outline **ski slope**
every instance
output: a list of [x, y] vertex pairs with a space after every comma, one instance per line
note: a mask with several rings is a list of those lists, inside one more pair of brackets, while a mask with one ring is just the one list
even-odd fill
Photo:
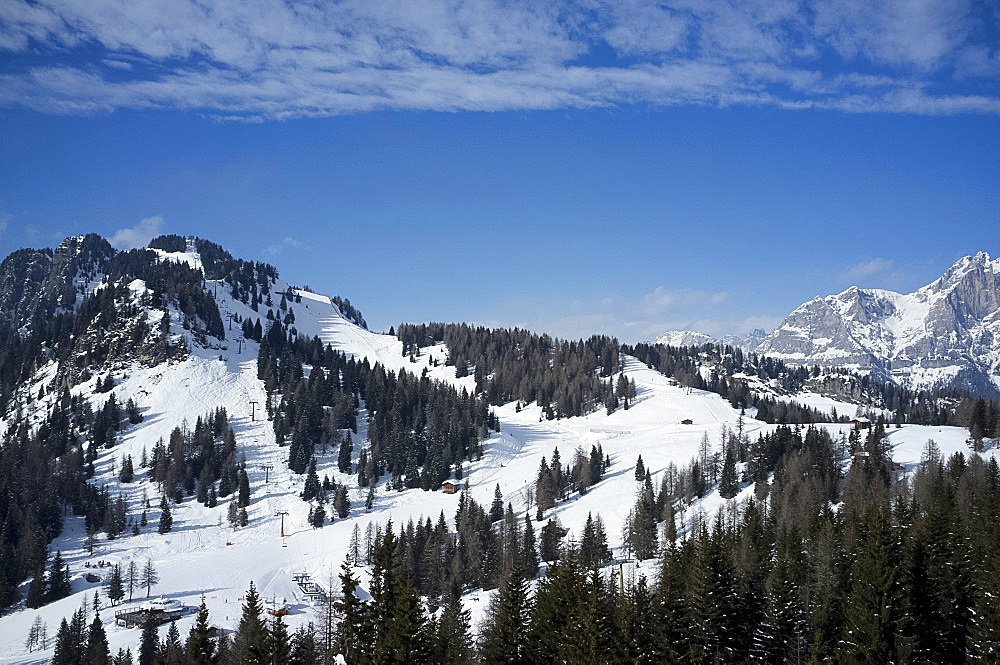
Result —
[[[351, 486], [351, 514], [316, 530], [307, 524], [308, 505], [298, 497], [305, 479], [287, 470], [287, 449], [276, 445], [271, 424], [262, 417], [267, 394], [256, 377], [257, 343], [246, 340], [237, 354], [239, 326], [227, 327], [228, 340], [218, 349], [193, 349], [188, 360], [147, 368], [131, 365], [116, 370], [114, 395], [121, 403], [132, 397], [139, 404], [145, 421], [127, 430], [114, 449], [99, 451], [95, 481], [127, 496], [131, 515], [139, 516], [144, 495], [150, 499], [149, 524], [141, 534], [109, 541], [101, 536], [92, 556], [86, 552], [83, 518], [68, 517], [64, 533], [52, 544], [50, 551], [61, 550], [72, 571], [74, 594], [38, 610], [20, 610], [0, 618], [0, 663], [42, 663], [51, 658], [52, 649], [26, 654], [23, 642], [36, 615], [42, 616], [52, 638], [62, 617], [68, 617], [100, 585], [84, 581], [85, 562], [153, 562], [161, 578], [153, 593], [195, 608], [204, 595], [213, 624], [235, 629], [240, 615], [240, 600], [253, 579], [265, 601], [286, 602], [291, 613], [286, 619], [292, 629], [315, 618], [309, 602], [291, 578], [302, 570], [323, 585], [338, 572], [356, 524], [363, 535], [368, 524], [392, 521], [397, 529], [411, 519], [444, 513], [450, 524], [460, 497], [421, 490], [391, 491], [385, 478], [379, 486], [371, 513], [364, 510], [365, 493], [336, 469], [336, 449], [319, 459], [318, 472]], [[705, 434], [717, 449], [722, 428], [737, 429], [740, 414], [716, 394], [671, 385], [668, 379], [634, 359], [625, 358], [625, 374], [636, 383], [637, 398], [630, 408], [607, 415], [603, 409], [580, 418], [545, 421], [534, 404], [517, 411], [511, 404], [496, 409], [502, 428], [485, 443], [483, 459], [465, 465], [472, 497], [488, 507], [496, 485], [522, 518], [539, 464], [558, 447], [563, 464], [571, 462], [574, 451], [599, 443], [612, 462], [603, 479], [584, 496], [576, 496], [545, 513], [570, 529], [570, 537], [579, 537], [588, 512], [603, 516], [611, 545], [620, 547], [622, 528], [637, 495], [633, 469], [640, 454], [656, 483], [669, 464], [682, 466], [692, 461]], [[234, 530], [227, 525], [227, 501], [210, 510], [190, 498], [172, 507], [173, 527], [169, 534], [156, 534], [160, 494], [138, 465], [144, 447], [150, 453], [157, 440], [186, 421], [192, 427], [197, 418], [218, 407], [225, 407], [238, 441], [238, 451], [245, 453], [252, 494], [248, 527]], [[446, 349], [441, 345], [424, 349], [412, 363], [397, 338], [366, 331], [343, 318], [328, 297], [299, 290], [301, 302], [290, 302], [299, 334], [316, 335], [340, 351], [398, 371], [428, 372], [430, 376], [472, 390], [474, 378], [455, 379], [453, 367], [445, 366]], [[967, 449], [964, 429], [909, 426], [889, 431], [894, 457], [909, 469], [918, 462], [925, 440], [934, 437], [944, 454]], [[137, 648], [141, 631], [116, 627], [110, 607], [101, 612], [112, 653], [123, 647]], [[208, 289], [217, 289], [221, 316], [264, 317], [231, 298], [228, 288], [208, 282]], [[136, 462], [136, 483], [120, 485], [114, 469], [126, 453]], [[470, 593], [465, 597], [475, 622], [481, 620], [489, 593]], [[699, 508], [710, 515], [725, 503], [715, 492], [688, 511], [689, 519]], [[744, 416], [743, 429], [752, 438], [772, 427]], [[177, 622], [185, 638], [195, 616]], [[146, 595], [140, 590], [133, 601], [118, 608], [137, 606]], [[53, 370], [43, 367], [34, 391]], [[364, 440], [365, 426], [360, 421], [356, 443]], [[287, 512], [283, 540], [279, 512]], [[90, 392], [96, 379], [75, 389]], [[826, 425], [837, 434], [848, 425]], [[94, 394], [95, 409], [107, 397]], [[251, 416], [251, 402], [256, 402], [256, 419]], [[176, 325], [172, 334], [187, 334]], [[368, 578], [359, 570], [364, 589]], [[278, 281], [276, 293], [288, 286]]]

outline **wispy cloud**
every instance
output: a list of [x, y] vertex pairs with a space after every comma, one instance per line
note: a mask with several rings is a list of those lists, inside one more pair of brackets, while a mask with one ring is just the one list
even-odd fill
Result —
[[894, 264], [892, 260], [881, 258], [873, 258], [873, 259], [861, 262], [848, 266], [843, 272], [842, 277], [848, 280], [858, 280], [870, 277], [874, 275], [885, 273], [891, 270]]
[[9, 218], [5, 216], [0, 216], [0, 242], [2, 242], [8, 226]]
[[549, 301], [534, 307], [524, 302], [524, 319], [516, 321], [508, 321], [502, 325], [515, 325], [565, 338], [584, 338], [596, 333], [613, 335], [626, 342], [649, 341], [667, 330], [690, 330], [717, 336], [728, 334], [744, 334], [760, 326], [770, 331], [783, 317], [766, 315], [743, 318], [733, 314], [727, 292], [711, 292], [694, 289], [671, 289], [661, 286], [650, 292], [634, 297], [613, 296], [590, 299], [575, 299], [560, 307]]
[[273, 119], [359, 113], [380, 109], [459, 110], [508, 110], [692, 104], [713, 106], [750, 105], [929, 114], [1000, 113], [999, 54], [987, 10], [976, 0], [748, 0], [736, 4], [701, 0], [556, 0], [552, 2], [477, 0], [434, 2], [347, 0], [336, 3], [292, 3], [264, 0], [236, 3], [189, 0], [161, 3], [7, 0], [0, 9], [0, 106], [18, 105], [47, 112], [75, 114], [154, 108], [193, 110], [228, 120]]
[[262, 249], [261, 253], [265, 256], [272, 258], [280, 254], [287, 249], [298, 249], [302, 248], [302, 243], [289, 236], [287, 236], [278, 243], [272, 244]]
[[120, 229], [114, 232], [110, 240], [111, 245], [121, 250], [141, 247], [145, 247], [153, 238], [161, 234], [161, 230], [163, 226], [163, 218], [159, 216], [152, 216], [143, 219], [133, 227]]

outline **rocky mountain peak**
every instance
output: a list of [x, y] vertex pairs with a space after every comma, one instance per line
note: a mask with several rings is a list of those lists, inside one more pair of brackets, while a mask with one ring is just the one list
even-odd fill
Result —
[[958, 385], [990, 396], [1000, 393], [1000, 261], [992, 261], [985, 251], [956, 261], [938, 280], [910, 294], [878, 289], [862, 289], [854, 286], [836, 295], [813, 299], [797, 308], [756, 348], [757, 352], [798, 364], [838, 365], [873, 373], [881, 378], [914, 387]]

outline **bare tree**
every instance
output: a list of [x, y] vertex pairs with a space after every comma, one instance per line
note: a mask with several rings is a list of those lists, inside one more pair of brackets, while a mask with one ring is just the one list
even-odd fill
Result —
[[138, 569], [134, 560], [130, 560], [126, 573], [126, 582], [128, 587], [129, 599], [131, 601], [135, 587], [140, 586], [140, 578]]
[[150, 559], [148, 559], [141, 573], [141, 585], [146, 589], [147, 593], [147, 599], [150, 595], [151, 588], [159, 582], [158, 574]]
[[33, 651], [36, 647], [43, 650], [46, 648], [47, 634], [47, 626], [40, 615], [36, 615], [33, 622], [30, 627], [28, 636], [25, 642], [25, 646], [29, 652]]
[[85, 545], [87, 546], [89, 555], [93, 555], [93, 552], [96, 541], [96, 527], [92, 524], [87, 530], [87, 537], [85, 541]]

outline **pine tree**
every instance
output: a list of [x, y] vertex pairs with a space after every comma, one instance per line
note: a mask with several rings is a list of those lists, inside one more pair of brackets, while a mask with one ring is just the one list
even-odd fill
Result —
[[398, 542], [395, 537], [390, 522], [376, 547], [371, 588], [377, 614], [373, 662], [377, 665], [388, 665], [392, 663], [413, 663], [424, 662], [429, 658], [433, 639], [420, 600], [413, 585], [410, 574], [402, 568], [397, 557]]
[[539, 553], [542, 560], [550, 562], [558, 560], [560, 555], [560, 543], [565, 534], [565, 532], [557, 519], [551, 519], [541, 528], [540, 541], [540, 549]]
[[342, 519], [348, 517], [350, 509], [350, 503], [347, 488], [345, 485], [338, 485], [335, 492], [333, 508], [337, 516]]
[[358, 583], [348, 563], [345, 559], [342, 565], [340, 574], [341, 596], [334, 604], [334, 609], [342, 618], [337, 625], [334, 638], [333, 651], [343, 655], [348, 663], [362, 663], [371, 658], [371, 647], [374, 636], [375, 628], [369, 609], [355, 594]]
[[214, 665], [215, 647], [210, 635], [209, 615], [204, 596], [202, 596], [196, 621], [190, 630], [185, 649], [188, 665]]
[[503, 518], [504, 512], [503, 496], [500, 490], [499, 484], [497, 484], [495, 490], [493, 502], [490, 511], [490, 518], [491, 522], [497, 522]]
[[139, 650], [138, 665], [154, 665], [159, 641], [157, 625], [154, 620], [150, 618], [145, 623], [143, 628]]
[[61, 599], [69, 595], [71, 591], [71, 587], [69, 579], [69, 569], [68, 564], [65, 564], [60, 552], [57, 549], [48, 578], [45, 598], [45, 602], [48, 603]]
[[270, 637], [270, 658], [269, 665], [290, 665], [291, 661], [291, 644], [290, 637], [285, 624], [281, 616], [276, 616], [272, 621], [269, 633]]
[[292, 665], [321, 665], [324, 661], [323, 654], [316, 640], [316, 633], [314, 625], [310, 622], [307, 626], [300, 626], [292, 636], [292, 642], [291, 657], [290, 661]]
[[720, 478], [719, 491], [723, 499], [731, 499], [735, 497], [739, 490], [739, 485], [735, 467], [735, 453], [731, 446], [727, 448], [724, 462]]
[[101, 621], [99, 614], [95, 613], [94, 619], [90, 627], [86, 650], [86, 665], [110, 665], [111, 658], [106, 634]]
[[898, 556], [888, 520], [879, 507], [871, 506], [860, 516], [858, 547], [851, 570], [850, 589], [844, 603], [845, 626], [838, 650], [838, 657], [843, 661], [890, 662], [895, 658], [895, 630], [899, 605], [896, 562]]
[[233, 639], [233, 655], [237, 662], [246, 665], [268, 665], [269, 659], [269, 641], [268, 630], [260, 616], [262, 610], [259, 597], [253, 582], [251, 581], [249, 589], [245, 597], [245, 602], [238, 628]]
[[239, 479], [238, 502], [239, 507], [247, 507], [250, 503], [250, 491], [249, 480], [245, 468], [240, 470]]
[[351, 473], [351, 463], [353, 452], [353, 443], [349, 431], [342, 442], [341, 442], [338, 453], [338, 468], [343, 473]]
[[538, 572], [539, 568], [539, 559], [532, 521], [529, 515], [525, 515], [525, 526], [523, 540], [523, 545], [521, 549], [522, 558], [522, 562], [521, 566], [526, 579], [534, 579]]
[[123, 459], [119, 476], [120, 483], [132, 483], [134, 479], [134, 469], [131, 455], [126, 455]]
[[545, 577], [540, 580], [534, 599], [534, 605], [525, 641], [529, 659], [533, 662], [567, 662], [571, 657], [573, 662], [596, 662], [586, 657], [582, 652], [587, 650], [587, 646], [578, 642], [577, 638], [569, 636], [571, 631], [593, 630], [583, 605], [587, 603], [586, 577], [580, 561], [579, 550], [572, 545], [567, 548], [562, 559], [549, 567]]
[[316, 459], [314, 456], [310, 462], [301, 497], [304, 501], [309, 501], [315, 498], [319, 493], [321, 488], [316, 469]]
[[641, 455], [639, 455], [635, 467], [635, 479], [637, 482], [641, 482], [645, 479], [646, 471]]
[[56, 634], [52, 665], [78, 665], [85, 660], [85, 646], [82, 634], [82, 614], [78, 611], [72, 616], [72, 621], [68, 623], [64, 617]]
[[453, 665], [464, 665], [472, 663], [473, 647], [470, 636], [471, 614], [469, 610], [463, 608], [460, 591], [457, 582], [453, 580], [450, 589], [446, 596], [438, 627], [434, 658], [435, 662]]
[[160, 510], [160, 517], [158, 527], [158, 533], [163, 534], [167, 533], [171, 530], [173, 521], [168, 501], [165, 494], [161, 497]]
[[320, 528], [324, 526], [326, 519], [326, 512], [322, 503], [318, 503], [312, 510], [310, 524], [315, 528]]
[[39, 564], [29, 585], [27, 593], [26, 604], [29, 609], [36, 609], [43, 606], [46, 601], [46, 582], [43, 564]]
[[179, 631], [175, 621], [171, 621], [167, 634], [157, 653], [157, 662], [166, 665], [184, 665], [184, 651], [181, 644]]
[[544, 457], [543, 457], [540, 464], [536, 482], [536, 503], [538, 510], [539, 520], [543, 511], [548, 509], [554, 506], [557, 491], [553, 474]]
[[112, 603], [112, 605], [116, 604], [122, 600], [125, 594], [121, 569], [119, 564], [115, 564], [109, 579], [108, 588], [108, 596]]
[[480, 631], [479, 652], [484, 665], [520, 665], [529, 662], [526, 656], [525, 647], [530, 609], [527, 583], [518, 561], [508, 573], [497, 592], [491, 599], [486, 617]]

